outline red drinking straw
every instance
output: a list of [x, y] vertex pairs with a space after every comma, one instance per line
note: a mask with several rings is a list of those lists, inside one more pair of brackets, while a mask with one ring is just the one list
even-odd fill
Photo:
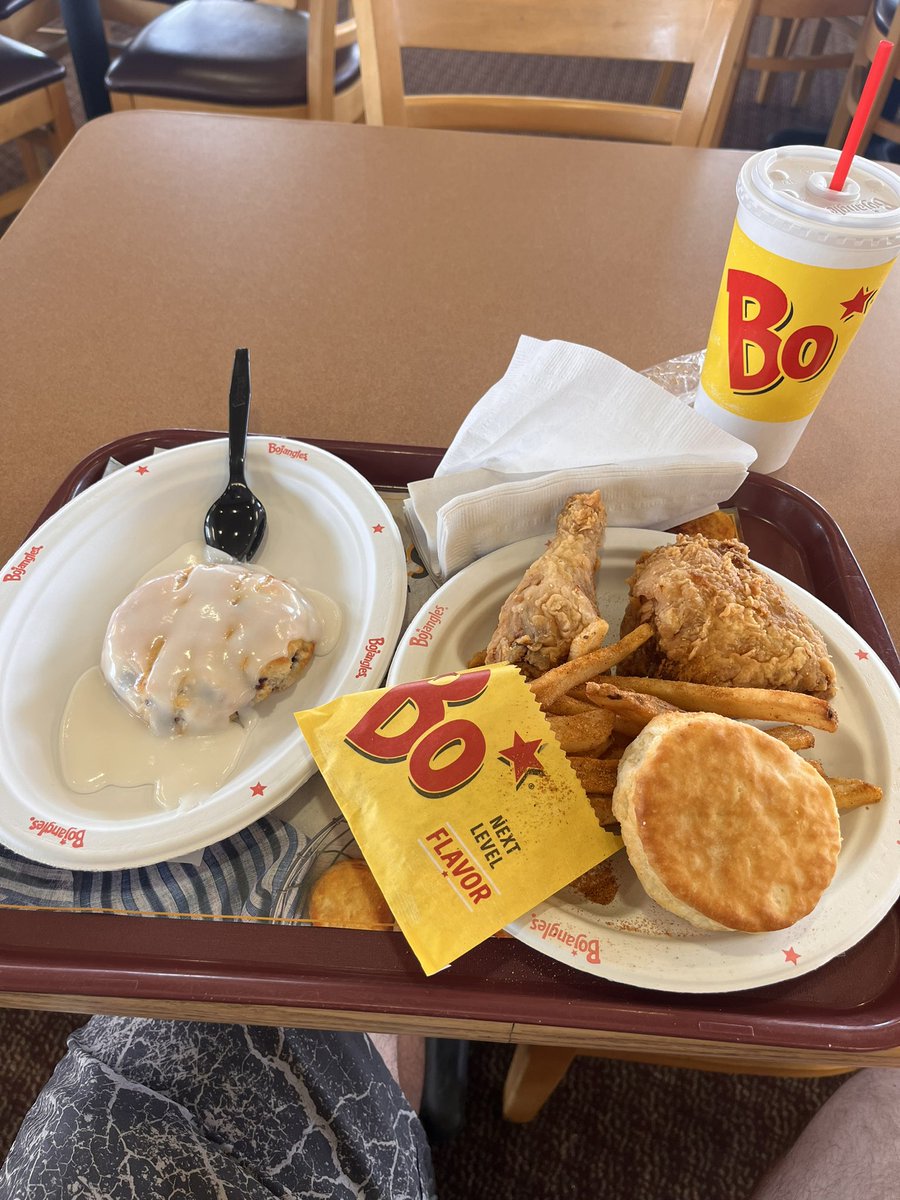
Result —
[[851, 124], [834, 173], [828, 187], [838, 193], [843, 190], [852, 160], [858, 147], [864, 127], [869, 116], [890, 56], [894, 48], [894, 43], [883, 38], [879, 43], [871, 65]]

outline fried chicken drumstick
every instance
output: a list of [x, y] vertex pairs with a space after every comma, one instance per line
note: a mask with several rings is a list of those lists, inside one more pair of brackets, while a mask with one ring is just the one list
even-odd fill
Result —
[[497, 627], [487, 648], [486, 663], [508, 661], [516, 665], [531, 679], [566, 660], [571, 651], [581, 653], [599, 646], [609, 627], [598, 614], [594, 577], [598, 562], [598, 552], [605, 528], [606, 513], [599, 491], [571, 496], [560, 513], [555, 536], [544, 554], [530, 566], [519, 584], [502, 606]]
[[629, 583], [630, 597], [621, 628], [622, 635], [643, 623], [651, 624], [655, 635], [617, 668], [619, 674], [670, 679], [720, 686], [764, 688], [801, 692], [827, 699], [835, 694], [835, 672], [822, 636], [779, 585], [750, 561], [748, 548], [737, 540], [710, 540], [700, 535], [678, 535], [676, 542], [641, 554]]

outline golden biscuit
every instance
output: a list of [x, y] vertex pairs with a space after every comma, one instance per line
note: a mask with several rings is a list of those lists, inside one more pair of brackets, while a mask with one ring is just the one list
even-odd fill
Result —
[[788, 928], [814, 909], [835, 873], [841, 841], [838, 813], [831, 789], [813, 767], [779, 741], [752, 726], [709, 713], [674, 713], [655, 717], [623, 753], [612, 803], [630, 861], [647, 893], [663, 907], [701, 928], [760, 932]]

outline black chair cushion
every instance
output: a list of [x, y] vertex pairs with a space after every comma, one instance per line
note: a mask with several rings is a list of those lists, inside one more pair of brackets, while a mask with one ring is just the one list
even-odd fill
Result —
[[0, 21], [4, 20], [32, 2], [32, 0], [0, 0]]
[[63, 65], [41, 51], [14, 40], [0, 36], [0, 104], [9, 101], [63, 79], [66, 73]]
[[[237, 106], [287, 106], [307, 103], [306, 55], [309, 18], [306, 13], [237, 0], [185, 0], [144, 27], [111, 66], [106, 75], [107, 87], [113, 91]], [[359, 48], [355, 45], [336, 52], [335, 91], [340, 91], [359, 77]]]
[[874, 20], [878, 29], [886, 35], [896, 12], [898, 0], [875, 0], [874, 9]]

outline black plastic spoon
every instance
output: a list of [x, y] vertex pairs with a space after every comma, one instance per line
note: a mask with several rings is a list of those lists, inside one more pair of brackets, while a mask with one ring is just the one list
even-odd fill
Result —
[[205, 517], [204, 536], [207, 544], [229, 554], [238, 561], [250, 561], [258, 550], [266, 530], [266, 513], [263, 505], [247, 485], [244, 472], [244, 460], [248, 427], [250, 399], [249, 350], [236, 349], [229, 399], [229, 483], [225, 490], [211, 505]]

